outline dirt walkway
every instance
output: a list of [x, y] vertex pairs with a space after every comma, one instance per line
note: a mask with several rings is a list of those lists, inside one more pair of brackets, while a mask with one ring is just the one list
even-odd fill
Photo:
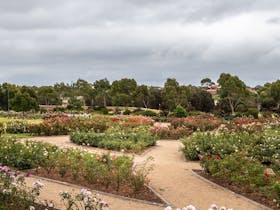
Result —
[[[186, 162], [181, 152], [179, 151], [182, 146], [179, 141], [171, 140], [160, 140], [153, 149], [140, 156], [136, 155], [134, 160], [138, 163], [143, 161], [151, 155], [154, 159], [154, 169], [149, 176], [151, 180], [151, 186], [169, 202], [174, 206], [180, 208], [189, 204], [196, 206], [198, 210], [203, 210], [208, 209], [213, 202], [219, 206], [224, 206], [238, 210], [259, 210], [261, 208], [250, 203], [232, 194], [214, 186], [198, 178], [191, 173], [188, 169], [199, 169], [200, 167], [197, 162]], [[112, 204], [110, 210], [127, 209], [135, 210], [140, 209], [163, 209], [162, 207], [158, 207], [132, 202], [125, 201], [107, 196], [103, 198]], [[61, 146], [81, 147], [70, 143], [69, 137], [65, 136], [60, 137], [36, 137], [35, 140], [52, 143]], [[58, 186], [51, 186], [48, 192], [41, 195], [50, 196], [52, 191], [59, 192]], [[89, 152], [101, 152], [106, 151], [99, 149], [86, 147]]]

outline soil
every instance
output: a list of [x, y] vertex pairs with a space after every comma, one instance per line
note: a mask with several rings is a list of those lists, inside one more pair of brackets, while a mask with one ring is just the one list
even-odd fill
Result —
[[101, 191], [109, 193], [137, 199], [142, 200], [148, 201], [161, 204], [165, 204], [165, 202], [160, 199], [155, 193], [146, 186], [144, 186], [141, 190], [141, 191], [135, 193], [133, 189], [130, 187], [128, 183], [122, 183], [120, 188], [117, 192], [113, 187], [109, 186], [107, 189], [103, 184], [94, 183], [94, 184], [90, 183], [82, 178], [83, 177], [78, 177], [77, 179], [73, 179], [73, 177], [69, 173], [67, 174], [63, 177], [61, 177], [59, 173], [55, 170], [50, 173], [48, 173], [43, 169], [30, 169], [32, 170], [27, 170], [24, 172], [38, 176], [47, 178], [78, 185], [80, 186], [84, 186], [84, 188]]
[[193, 170], [194, 172], [203, 177], [213, 182], [238, 194], [240, 194], [247, 198], [255, 201], [268, 207], [272, 209], [279, 210], [276, 203], [269, 199], [264, 196], [260, 191], [251, 189], [247, 186], [232, 182], [232, 181], [225, 179], [220, 179], [213, 177], [209, 174], [206, 173], [202, 170]]

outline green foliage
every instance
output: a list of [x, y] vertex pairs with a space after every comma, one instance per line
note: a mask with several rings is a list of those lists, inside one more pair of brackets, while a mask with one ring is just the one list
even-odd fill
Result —
[[[204, 170], [212, 176], [226, 181], [231, 182], [244, 186], [251, 191], [255, 191], [262, 192], [266, 198], [279, 200], [280, 196], [279, 189], [280, 157], [280, 129], [279, 124], [268, 123], [266, 129], [258, 131], [253, 134], [249, 134], [248, 132], [236, 132], [231, 134], [227, 133], [215, 134], [198, 134], [186, 139], [182, 140], [184, 147], [183, 151], [187, 159], [192, 160], [199, 160]], [[243, 120], [239, 119], [237, 123], [243, 123], [250, 120]], [[254, 119], [251, 119], [254, 125]]]
[[82, 103], [84, 102], [79, 99], [75, 98], [71, 98], [70, 102], [67, 107], [67, 109], [74, 110], [81, 110], [83, 105], [85, 105]]
[[48, 136], [55, 135], [66, 135], [74, 131], [85, 131], [89, 132], [91, 131], [100, 132], [104, 132], [108, 127], [108, 126], [105, 121], [95, 119], [77, 118], [63, 117], [53, 117], [55, 118], [50, 118], [45, 120], [41, 123], [35, 124], [29, 124], [28, 127], [28, 132], [37, 135], [44, 135]]
[[145, 170], [134, 167], [133, 160], [131, 157], [125, 156], [111, 156], [108, 154], [96, 154], [88, 153], [73, 149], [59, 149], [58, 147], [46, 144], [35, 142], [30, 142], [22, 143], [15, 140], [0, 138], [0, 164], [10, 166], [20, 169], [42, 168], [44, 170], [49, 174], [56, 173], [58, 172], [62, 178], [66, 176], [72, 176], [74, 180], [78, 178], [84, 183], [100, 185], [105, 189], [111, 188], [117, 191], [124, 186], [128, 187], [136, 192], [139, 188], [139, 183], [135, 183], [135, 179], [141, 178], [142, 180], [146, 179], [147, 174]]
[[254, 117], [256, 119], [258, 119], [258, 115], [259, 113], [258, 109], [254, 108], [249, 108], [246, 114], [246, 115]]
[[270, 88], [271, 92], [271, 95], [273, 99], [274, 99], [277, 104], [277, 108], [279, 109], [280, 103], [280, 80], [277, 80], [277, 81], [271, 84], [271, 90]]
[[90, 132], [92, 133], [76, 132], [72, 133], [70, 136], [71, 141], [77, 144], [97, 147], [104, 148], [112, 150], [123, 150], [135, 152], [139, 152], [147, 147], [156, 145], [156, 139], [147, 128], [125, 129], [116, 128], [112, 128], [103, 133], [96, 133]]
[[177, 105], [174, 111], [174, 117], [183, 118], [181, 117], [186, 117], [187, 116], [187, 112], [186, 111], [181, 105]]
[[29, 111], [33, 109], [34, 110], [38, 109], [38, 105], [36, 100], [33, 98], [27, 93], [17, 93], [14, 98], [10, 100], [10, 106], [12, 110], [19, 112], [24, 112]]
[[[35, 185], [30, 189], [27, 188], [25, 181], [23, 176], [19, 175], [19, 173], [11, 170], [9, 167], [5, 166], [0, 166], [0, 209], [7, 210], [26, 209], [30, 209], [30, 206], [36, 206], [36, 209], [41, 210], [46, 208], [44, 208], [35, 204], [35, 203], [38, 198], [40, 191], [40, 186], [36, 185]], [[52, 208], [48, 208], [49, 210], [54, 209]]]
[[154, 126], [153, 130], [152, 131], [154, 135], [161, 139], [178, 139], [190, 136], [193, 132], [192, 130], [184, 126], [182, 126], [175, 128], [173, 126], [165, 127], [158, 126]]
[[0, 123], [0, 136], [4, 134], [6, 129], [5, 128], [5, 123], [1, 122]]
[[130, 115], [131, 113], [131, 111], [127, 109], [123, 111], [123, 115]]
[[219, 79], [218, 82], [221, 86], [221, 88], [219, 90], [219, 94], [222, 99], [226, 99], [226, 102], [228, 102], [228, 104], [231, 110], [231, 112], [234, 116], [236, 108], [240, 103], [244, 103], [245, 97], [249, 95], [249, 92], [247, 91], [245, 83], [242, 81], [236, 76], [231, 76], [230, 74], [226, 74], [225, 73], [221, 74]]

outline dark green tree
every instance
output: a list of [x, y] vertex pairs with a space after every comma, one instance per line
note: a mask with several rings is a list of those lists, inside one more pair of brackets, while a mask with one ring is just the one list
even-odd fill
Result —
[[271, 88], [270, 89], [272, 98], [273, 98], [277, 105], [277, 108], [279, 111], [280, 107], [280, 80], [276, 80], [278, 81], [272, 83], [271, 86]]
[[[111, 89], [112, 99], [113, 105], [117, 106], [122, 105], [129, 106], [133, 106], [134, 104], [134, 97], [137, 86], [137, 84], [135, 80], [134, 79], [122, 78], [124, 79], [114, 81], [112, 84]], [[124, 100], [123, 102], [121, 101]]]
[[221, 86], [221, 87], [218, 92], [220, 96], [221, 99], [226, 99], [227, 102], [230, 108], [232, 116], [233, 115], [235, 115], [235, 112], [238, 105], [242, 104], [246, 104], [246, 98], [249, 94], [249, 93], [244, 82], [240, 80], [237, 76], [233, 76], [229, 74], [223, 73], [222, 73], [219, 78], [218, 82]]
[[210, 88], [212, 84], [213, 86], [214, 82], [212, 82], [212, 80], [210, 78], [205, 78], [201, 80], [201, 86], [205, 88]]
[[95, 94], [95, 100], [97, 104], [97, 105], [101, 105], [105, 107], [106, 107], [109, 100], [110, 94], [110, 90], [111, 86], [109, 81], [105, 78], [105, 79], [98, 80], [93, 83], [93, 86]]
[[168, 78], [164, 85], [162, 92], [163, 108], [167, 109], [170, 111], [174, 109], [175, 109], [176, 106], [179, 105], [179, 100], [178, 96], [180, 91], [180, 86], [176, 79], [174, 79]]
[[38, 109], [38, 105], [36, 99], [35, 99], [29, 95], [29, 94], [25, 92], [26, 93], [17, 93], [14, 98], [13, 97], [10, 101], [10, 108], [15, 111], [20, 112], [24, 112], [32, 110], [36, 110]]

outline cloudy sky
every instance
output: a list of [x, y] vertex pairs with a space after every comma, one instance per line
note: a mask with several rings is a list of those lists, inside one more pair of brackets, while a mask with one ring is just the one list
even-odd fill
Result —
[[0, 83], [6, 81], [21, 84], [33, 85], [50, 84], [61, 81], [70, 82], [82, 77], [91, 82], [97, 79], [106, 78], [113, 80], [125, 77], [134, 78], [140, 83], [156, 85], [162, 85], [167, 77], [174, 77], [183, 84], [198, 84], [202, 78], [209, 77], [216, 81], [220, 73], [227, 72], [237, 75], [249, 85], [253, 86], [280, 79], [280, 0], [274, 0], [58, 0], [0, 0]]

